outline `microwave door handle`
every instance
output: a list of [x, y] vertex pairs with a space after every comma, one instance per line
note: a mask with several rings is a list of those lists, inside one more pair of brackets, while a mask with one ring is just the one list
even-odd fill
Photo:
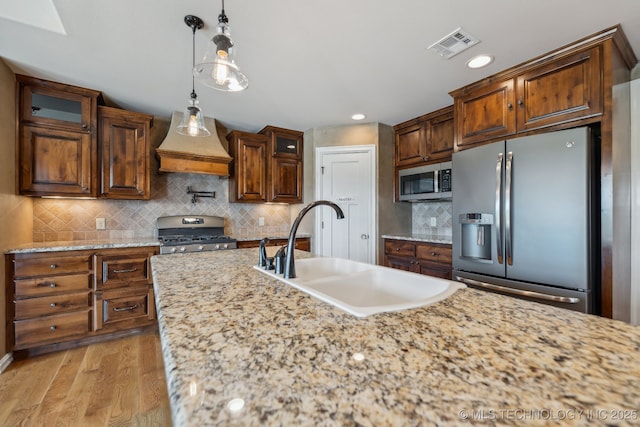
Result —
[[505, 245], [507, 261], [508, 265], [513, 265], [512, 231], [511, 228], [511, 208], [513, 161], [513, 155], [511, 151], [507, 155], [505, 175], [506, 175], [505, 192]]
[[501, 198], [502, 176], [503, 153], [499, 153], [496, 164], [496, 179], [495, 202], [495, 215], [496, 237], [497, 260], [499, 264], [503, 264], [503, 256], [501, 222]]
[[439, 170], [435, 170], [434, 173], [434, 193], [438, 193], [440, 191], [439, 188]]

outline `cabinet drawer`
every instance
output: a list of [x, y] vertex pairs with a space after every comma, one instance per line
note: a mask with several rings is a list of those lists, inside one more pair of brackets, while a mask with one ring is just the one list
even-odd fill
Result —
[[77, 256], [33, 258], [19, 259], [14, 260], [14, 277], [24, 277], [50, 275], [87, 272], [91, 270], [91, 260], [90, 256], [84, 255]]
[[113, 329], [126, 329], [151, 323], [155, 317], [155, 309], [152, 289], [143, 287], [136, 289], [129, 289], [114, 291], [106, 291], [99, 300], [96, 329], [100, 329], [110, 327]]
[[146, 253], [143, 255], [135, 255], [128, 257], [102, 257], [100, 263], [102, 277], [98, 282], [98, 288], [106, 289], [141, 285], [142, 284], [151, 284], [151, 278], [149, 272], [149, 259]]
[[84, 311], [54, 315], [34, 319], [15, 321], [15, 349], [25, 348], [84, 336], [89, 332], [90, 318], [89, 310]]
[[431, 245], [425, 244], [421, 244], [416, 246], [416, 257], [420, 259], [447, 264], [451, 264], [452, 260], [452, 248], [449, 246]]
[[82, 292], [60, 295], [56, 295], [52, 296], [19, 300], [15, 302], [15, 316], [16, 320], [24, 319], [44, 315], [50, 315], [80, 310], [87, 310], [90, 306], [90, 297], [88, 292]]
[[16, 298], [32, 297], [50, 294], [56, 294], [60, 293], [87, 290], [92, 287], [92, 274], [83, 274], [60, 276], [52, 276], [28, 279], [20, 279], [14, 281], [15, 287], [15, 294]]
[[391, 240], [385, 240], [384, 247], [385, 245], [385, 253], [391, 255], [411, 256], [415, 256], [415, 250], [416, 246], [415, 243], [403, 241]]

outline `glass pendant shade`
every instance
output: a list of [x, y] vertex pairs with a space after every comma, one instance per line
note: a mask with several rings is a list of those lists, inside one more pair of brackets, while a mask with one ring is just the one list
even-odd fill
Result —
[[219, 18], [219, 22], [216, 35], [212, 38], [205, 53], [204, 57], [201, 63], [196, 64], [193, 70], [194, 75], [203, 85], [223, 91], [242, 91], [248, 87], [248, 79], [240, 70], [234, 61], [235, 51], [233, 42], [231, 38], [229, 27], [223, 12]]
[[210, 131], [205, 127], [204, 118], [198, 105], [199, 101], [194, 96], [189, 100], [189, 104], [183, 114], [182, 122], [177, 126], [176, 131], [180, 134], [195, 137], [206, 137], [211, 135]]

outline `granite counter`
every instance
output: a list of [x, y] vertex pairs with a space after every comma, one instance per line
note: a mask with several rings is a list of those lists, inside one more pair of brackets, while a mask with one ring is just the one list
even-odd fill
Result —
[[381, 238], [386, 239], [403, 240], [412, 241], [443, 244], [452, 244], [452, 239], [451, 235], [441, 234], [395, 234], [393, 235], [382, 235]]
[[446, 300], [424, 308], [357, 318], [252, 269], [257, 260], [257, 249], [242, 250], [154, 256], [152, 262], [157, 311], [174, 426], [247, 425], [361, 425], [366, 426], [459, 425], [469, 421], [477, 424], [498, 425], [543, 425], [568, 422], [574, 425], [640, 424], [640, 328], [619, 322], [467, 288], [458, 291]]
[[92, 250], [116, 248], [142, 247], [149, 246], [160, 246], [160, 242], [156, 239], [108, 239], [106, 240], [61, 241], [45, 242], [36, 242], [25, 244], [12, 248], [6, 250], [5, 253], [11, 253], [15, 254], [22, 253], [53, 252], [60, 251], [85, 250]]

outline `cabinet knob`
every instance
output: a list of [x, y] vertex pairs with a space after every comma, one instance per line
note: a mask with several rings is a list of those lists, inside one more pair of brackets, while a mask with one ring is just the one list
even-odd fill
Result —
[[52, 264], [51, 263], [50, 268], [53, 269], [57, 268], [57, 265], [56, 264]]
[[521, 98], [519, 98], [518, 100], [518, 104], [521, 108], [524, 104], [523, 99]]
[[85, 123], [84, 123], [80, 126], [84, 129], [87, 129], [88, 127], [89, 126]]
[[51, 327], [50, 325], [50, 330], [53, 331], [54, 331], [58, 328], [54, 325], [52, 325]]
[[50, 307], [56, 307], [56, 303], [52, 303], [51, 302]]
[[507, 107], [510, 111], [513, 110], [513, 106], [512, 103], [508, 103], [507, 106]]
[[56, 284], [52, 282], [50, 284], [49, 282], [49, 287], [51, 288], [55, 288], [56, 286]]
[[429, 160], [430, 156], [427, 155], [427, 156], [422, 157], [422, 160], [425, 161]]
[[432, 256], [436, 256], [438, 254], [436, 252], [432, 252], [431, 254]]
[[395, 248], [396, 252], [399, 252], [401, 250], [399, 249], [401, 248], [397, 247]]

